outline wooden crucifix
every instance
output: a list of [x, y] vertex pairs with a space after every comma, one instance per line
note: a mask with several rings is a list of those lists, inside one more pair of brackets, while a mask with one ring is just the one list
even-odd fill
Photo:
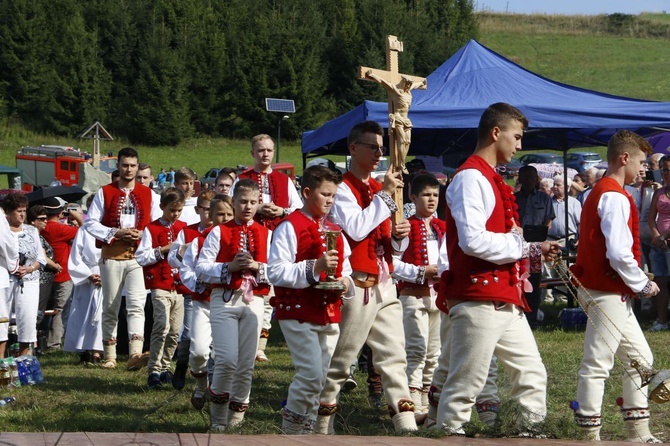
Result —
[[[386, 54], [387, 70], [382, 70], [366, 67], [359, 67], [359, 79], [380, 83], [387, 91], [388, 97], [389, 129], [388, 134], [390, 157], [390, 161], [393, 171], [400, 171], [406, 173], [405, 162], [411, 141], [411, 132], [412, 124], [408, 116], [412, 100], [411, 89], [427, 89], [427, 79], [403, 74], [398, 72], [398, 53], [403, 52], [403, 44], [396, 36], [388, 35], [386, 39]], [[398, 206], [398, 211], [394, 216], [395, 223], [403, 219], [403, 202], [402, 191], [396, 191], [393, 198]]]

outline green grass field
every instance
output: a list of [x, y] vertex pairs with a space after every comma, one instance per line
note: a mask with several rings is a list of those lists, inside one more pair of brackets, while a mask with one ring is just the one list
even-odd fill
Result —
[[[149, 391], [146, 387], [146, 371], [128, 372], [122, 367], [115, 370], [92, 369], [79, 365], [77, 355], [59, 352], [44, 355], [42, 359], [45, 381], [43, 385], [2, 392], [1, 396], [13, 395], [18, 401], [0, 410], [0, 423], [5, 431], [37, 432], [82, 431], [153, 432], [207, 432], [209, 415], [193, 410], [189, 401], [194, 382], [190, 377], [184, 390]], [[538, 344], [548, 372], [548, 416], [544, 431], [550, 438], [581, 438], [573, 422], [569, 404], [576, 396], [577, 373], [582, 353], [583, 331], [564, 331], [557, 322], [560, 305], [546, 304], [542, 307], [547, 316], [543, 327], [535, 332]], [[251, 405], [245, 424], [235, 431], [245, 434], [278, 434], [281, 421], [279, 411], [293, 374], [290, 357], [275, 322], [267, 352], [272, 362], [257, 364], [252, 387]], [[357, 372], [358, 389], [341, 397], [342, 411], [336, 429], [337, 433], [361, 435], [394, 435], [391, 421], [386, 410], [369, 408], [364, 374]], [[611, 379], [607, 383], [603, 409], [604, 423], [602, 439], [622, 440], [623, 424], [615, 400], [620, 394], [621, 363], [617, 363]], [[652, 432], [665, 440], [670, 440], [670, 405], [652, 404]], [[648, 333], [647, 337], [654, 352], [657, 368], [670, 368], [670, 347], [667, 342], [667, 333]], [[470, 432], [479, 435], [503, 435], [505, 425], [487, 432], [475, 421]], [[498, 382], [502, 399], [507, 401], [510, 389], [507, 376], [502, 369]], [[420, 436], [436, 436], [436, 432], [420, 431]]]

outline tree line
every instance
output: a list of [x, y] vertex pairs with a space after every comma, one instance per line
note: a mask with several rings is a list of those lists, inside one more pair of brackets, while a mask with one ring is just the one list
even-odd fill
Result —
[[296, 139], [303, 130], [313, 128], [368, 99], [383, 100], [385, 92], [375, 84], [356, 80], [357, 65], [385, 68], [385, 36], [392, 33], [404, 42], [405, 52], [400, 55], [400, 71], [425, 77], [478, 32], [472, 0], [0, 0], [0, 123], [18, 124], [34, 131], [71, 137], [97, 119], [115, 134], [145, 145], [175, 145], [185, 138], [196, 136], [244, 138], [259, 132], [276, 133], [278, 115], [265, 111], [264, 97], [295, 99], [296, 113], [282, 124], [282, 136]]

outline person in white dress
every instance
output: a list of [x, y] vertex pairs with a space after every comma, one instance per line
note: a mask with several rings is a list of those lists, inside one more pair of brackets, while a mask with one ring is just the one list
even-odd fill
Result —
[[[18, 242], [19, 266], [10, 276], [10, 286], [5, 298], [0, 304], [0, 317], [9, 318], [11, 314], [15, 314], [19, 347], [19, 355], [24, 355], [30, 353], [30, 346], [37, 341], [37, 317], [39, 301], [39, 273], [40, 265], [45, 265], [46, 261], [37, 229], [33, 226], [24, 223], [28, 204], [28, 199], [22, 193], [11, 193], [2, 202], [1, 206], [6, 214], [11, 236]], [[8, 336], [8, 324], [0, 324], [0, 342], [5, 349]]]

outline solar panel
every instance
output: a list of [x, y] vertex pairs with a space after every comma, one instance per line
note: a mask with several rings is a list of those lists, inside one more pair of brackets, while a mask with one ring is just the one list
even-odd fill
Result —
[[266, 111], [273, 112], [291, 113], [295, 113], [295, 107], [294, 100], [284, 99], [269, 98], [265, 98], [266, 104]]

